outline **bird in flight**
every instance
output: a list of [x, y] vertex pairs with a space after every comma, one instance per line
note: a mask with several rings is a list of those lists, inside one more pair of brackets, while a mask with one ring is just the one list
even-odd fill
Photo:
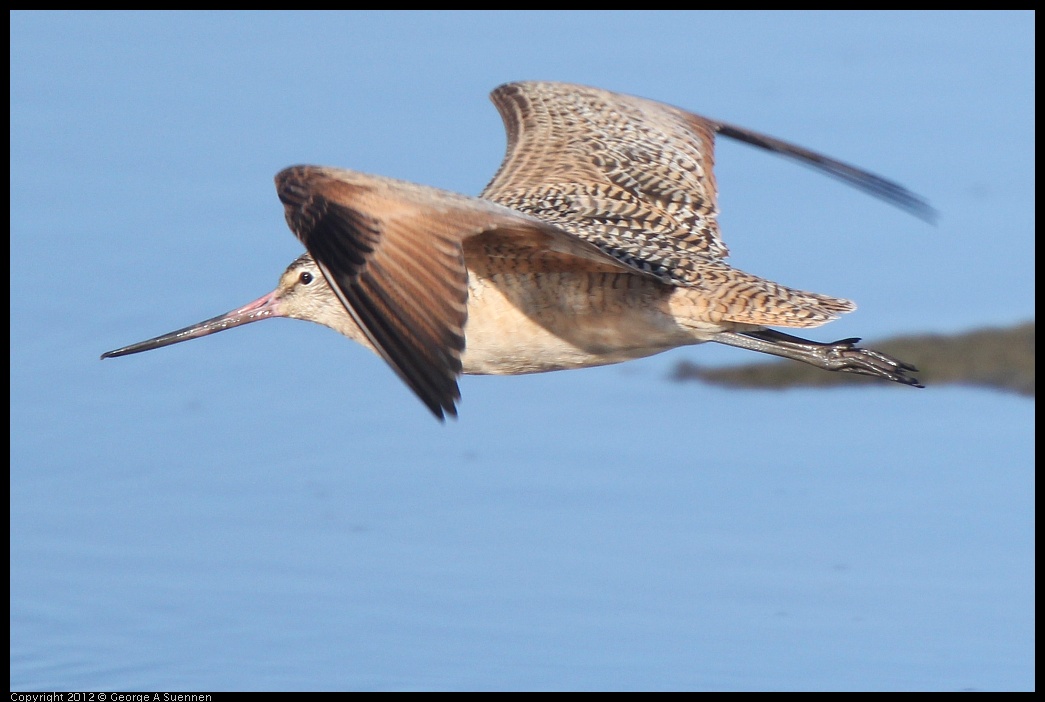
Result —
[[321, 166], [294, 166], [281, 171], [274, 180], [290, 228], [308, 250], [285, 270], [275, 291], [243, 307], [180, 330], [105, 353], [102, 359], [147, 351], [271, 317], [297, 318], [328, 326], [380, 355], [437, 418], [457, 414], [459, 374], [520, 374], [613, 364], [692, 344], [715, 342], [798, 360], [827, 370], [864, 374], [920, 388], [912, 366], [880, 352], [856, 346], [856, 337], [822, 344], [769, 328], [814, 328], [856, 308], [849, 300], [790, 288], [731, 267], [720, 235], [713, 158], [716, 133], [802, 162], [929, 221], [935, 214], [925, 201], [892, 181], [795, 145], [658, 102], [589, 87], [551, 82], [521, 82], [502, 85], [490, 94], [507, 130], [507, 151], [500, 168], [478, 198], [385, 177]]

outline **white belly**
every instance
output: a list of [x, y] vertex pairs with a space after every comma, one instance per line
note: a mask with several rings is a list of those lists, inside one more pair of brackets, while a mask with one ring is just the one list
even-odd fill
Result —
[[470, 275], [466, 346], [462, 359], [464, 373], [472, 374], [517, 374], [577, 368], [616, 363], [651, 355], [685, 344], [699, 343], [692, 330], [681, 327], [668, 312], [672, 289], [636, 276], [607, 274], [611, 281], [587, 274], [557, 274], [541, 273], [538, 286], [533, 275], [499, 274], [486, 278]]

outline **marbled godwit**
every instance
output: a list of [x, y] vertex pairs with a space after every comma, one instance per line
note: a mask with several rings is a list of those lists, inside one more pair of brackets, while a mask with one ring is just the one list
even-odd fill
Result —
[[797, 360], [828, 370], [866, 374], [917, 387], [913, 366], [876, 351], [855, 347], [855, 338], [826, 343], [804, 340], [766, 327], [816, 327], [856, 308], [847, 300], [793, 289], [729, 267], [717, 220], [717, 188], [713, 172], [713, 139], [717, 133], [802, 161], [926, 219], [933, 213], [925, 202], [904, 188], [865, 171], [783, 141], [656, 102], [587, 87], [546, 82], [504, 84], [490, 95], [508, 130], [507, 154], [494, 178], [478, 198], [382, 177], [326, 167], [298, 166], [285, 169], [274, 180], [289, 226], [309, 251], [286, 268], [275, 291], [235, 311], [162, 336], [105, 353], [102, 358], [138, 353], [271, 317], [299, 318], [328, 326], [380, 355], [438, 418], [456, 414], [459, 374], [517, 374], [586, 367], [627, 361], [681, 346], [711, 341]]

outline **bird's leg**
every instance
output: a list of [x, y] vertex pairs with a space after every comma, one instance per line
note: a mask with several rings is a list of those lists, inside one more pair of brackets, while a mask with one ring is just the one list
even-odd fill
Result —
[[873, 376], [916, 387], [923, 387], [916, 378], [909, 376], [907, 372], [918, 372], [914, 366], [877, 351], [856, 347], [859, 338], [852, 338], [826, 343], [807, 340], [770, 329], [746, 332], [721, 332], [714, 337], [715, 342], [765, 353], [803, 362], [827, 370], [854, 373]]

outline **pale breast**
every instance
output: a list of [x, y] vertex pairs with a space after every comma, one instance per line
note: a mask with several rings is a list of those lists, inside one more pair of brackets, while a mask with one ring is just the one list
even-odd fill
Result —
[[465, 329], [467, 341], [462, 360], [464, 374], [521, 374], [611, 364], [655, 354], [683, 344], [697, 343], [691, 332], [678, 325], [669, 312], [669, 300], [677, 289], [635, 274], [549, 272], [520, 274], [502, 273], [485, 276], [469, 270], [468, 318]]

